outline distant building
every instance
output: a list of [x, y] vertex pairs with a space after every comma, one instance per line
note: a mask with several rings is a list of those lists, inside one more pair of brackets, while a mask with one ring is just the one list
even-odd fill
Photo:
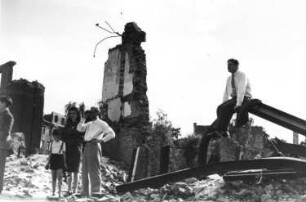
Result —
[[50, 123], [54, 126], [59, 127], [64, 127], [66, 123], [66, 116], [56, 112], [52, 112], [51, 114], [44, 115], [43, 119], [45, 120], [43, 121], [46, 121]]
[[194, 128], [194, 135], [199, 136], [201, 136], [205, 134], [209, 128], [211, 126], [207, 125], [197, 125], [197, 123], [195, 123], [193, 124]]
[[52, 137], [52, 131], [57, 128], [62, 128], [65, 126], [66, 122], [66, 116], [56, 112], [52, 112], [51, 114], [44, 115], [43, 119], [41, 137], [40, 152], [45, 154], [48, 149], [50, 141], [51, 143]]

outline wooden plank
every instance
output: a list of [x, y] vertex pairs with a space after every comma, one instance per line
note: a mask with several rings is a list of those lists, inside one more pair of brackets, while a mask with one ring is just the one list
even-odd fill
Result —
[[131, 167], [129, 171], [129, 176], [127, 181], [129, 182], [133, 182], [134, 180], [137, 168], [138, 159], [139, 155], [140, 147], [136, 147], [138, 148], [133, 149], [132, 161], [131, 162]]

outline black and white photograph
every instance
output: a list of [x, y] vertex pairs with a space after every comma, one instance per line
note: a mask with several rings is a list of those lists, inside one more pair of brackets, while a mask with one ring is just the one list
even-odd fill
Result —
[[247, 202], [306, 202], [306, 0], [70, 0], [0, 0], [0, 201], [17, 201], [40, 202], [46, 201], [73, 202], [198, 202], [202, 201]]

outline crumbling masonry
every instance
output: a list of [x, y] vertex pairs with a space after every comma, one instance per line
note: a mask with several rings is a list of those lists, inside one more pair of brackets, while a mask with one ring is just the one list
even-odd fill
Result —
[[14, 117], [14, 124], [12, 129], [12, 133], [19, 132], [23, 133], [25, 137], [26, 148], [28, 154], [36, 152], [39, 149], [40, 145], [41, 132], [44, 103], [44, 94], [45, 88], [42, 84], [37, 81], [30, 82], [24, 79], [12, 80], [13, 67], [16, 63], [14, 61], [10, 61], [0, 66], [1, 80], [0, 95], [9, 95], [13, 100], [13, 104], [10, 109]]
[[103, 146], [103, 151], [112, 158], [130, 164], [132, 156], [133, 149], [138, 146], [142, 147], [138, 163], [137, 174], [136, 178], [147, 176], [148, 156], [147, 149], [143, 146], [146, 140], [147, 134], [147, 130], [150, 126], [149, 119], [149, 105], [146, 93], [147, 89], [146, 78], [147, 73], [146, 66], [146, 56], [140, 44], [145, 41], [146, 33], [139, 28], [136, 23], [127, 23], [122, 37], [122, 43], [109, 50], [109, 56], [104, 68], [104, 75], [102, 95], [102, 116], [114, 129], [116, 133], [116, 138]]

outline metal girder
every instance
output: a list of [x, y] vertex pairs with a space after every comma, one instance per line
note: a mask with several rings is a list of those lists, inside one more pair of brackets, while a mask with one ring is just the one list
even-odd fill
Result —
[[248, 160], [225, 162], [217, 163], [209, 165], [202, 167], [188, 168], [170, 173], [151, 177], [120, 185], [115, 188], [119, 192], [124, 192], [141, 188], [152, 187], [159, 187], [167, 183], [182, 180], [186, 178], [192, 177], [201, 178], [212, 174], [216, 174], [223, 175], [228, 172], [233, 171], [245, 170], [256, 169], [266, 169], [270, 170], [283, 169], [290, 169], [295, 171], [298, 176], [302, 176], [306, 177], [306, 161], [299, 159], [287, 157], [275, 157], [271, 158], [268, 158], [252, 160]]
[[278, 151], [287, 156], [290, 155], [290, 156], [299, 157], [306, 157], [306, 147], [304, 145], [300, 145], [287, 143], [282, 141], [277, 138], [275, 138], [269, 141], [275, 145], [276, 148], [277, 146]]
[[[249, 112], [257, 116], [282, 126], [293, 131], [303, 135], [306, 136], [306, 121], [282, 111], [267, 105], [260, 102], [255, 104], [254, 105], [250, 104]], [[257, 101], [259, 100], [255, 100], [253, 101]]]
[[285, 179], [291, 178], [295, 178], [297, 173], [296, 172], [295, 170], [289, 169], [266, 170], [264, 169], [255, 169], [257, 170], [239, 171], [229, 172], [224, 175], [223, 177], [224, 181], [234, 181], [241, 180], [248, 181], [252, 181], [257, 180], [255, 181], [260, 181], [264, 179], [282, 179], [287, 178]]

